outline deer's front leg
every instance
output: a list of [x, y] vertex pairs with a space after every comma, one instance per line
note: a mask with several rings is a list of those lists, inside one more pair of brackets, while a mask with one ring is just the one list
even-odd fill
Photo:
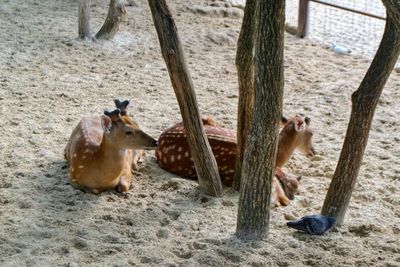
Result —
[[120, 193], [125, 193], [130, 189], [132, 180], [132, 174], [127, 172], [125, 172], [120, 176], [118, 184], [116, 188], [116, 190]]
[[272, 184], [272, 190], [271, 203], [276, 207], [289, 205], [289, 200], [286, 196], [281, 186], [280, 185], [279, 181], [275, 180], [278, 178], [274, 177]]
[[132, 153], [132, 170], [137, 171], [138, 169], [138, 165], [142, 158], [143, 158], [144, 154], [144, 150], [133, 150]]
[[116, 190], [121, 193], [126, 192], [130, 189], [132, 180], [132, 164], [134, 156], [134, 151], [130, 150], [126, 153], [125, 159], [124, 166], [119, 177], [119, 181], [116, 187]]

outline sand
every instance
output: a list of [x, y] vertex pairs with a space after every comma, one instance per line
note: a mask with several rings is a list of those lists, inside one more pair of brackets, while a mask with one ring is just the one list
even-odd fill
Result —
[[[69, 185], [63, 150], [73, 128], [83, 116], [98, 115], [113, 107], [113, 98], [131, 99], [133, 104], [129, 113], [135, 117], [145, 131], [155, 137], [180, 118], [179, 110], [162, 57], [147, 3], [143, 0], [137, 1], [139, 7], [126, 7], [128, 15], [114, 41], [91, 43], [77, 40], [77, 1], [45, 0], [39, 1], [3, 0], [0, 6], [0, 107], [1, 114], [0, 159], [0, 266], [400, 266], [400, 133], [400, 107], [399, 74], [394, 72], [387, 84], [377, 109], [368, 146], [344, 226], [321, 236], [308, 236], [286, 228], [285, 221], [319, 212], [337, 161], [345, 133], [351, 106], [351, 94], [358, 86], [371, 61], [359, 57], [339, 55], [305, 40], [286, 34], [284, 114], [291, 115], [301, 112], [311, 116], [318, 155], [310, 159], [296, 153], [287, 166], [287, 172], [303, 176], [299, 194], [290, 205], [272, 210], [269, 239], [257, 242], [242, 242], [234, 237], [237, 209], [238, 194], [226, 190], [223, 198], [212, 198], [201, 192], [196, 182], [180, 178], [164, 171], [158, 167], [153, 153], [149, 152], [134, 180], [133, 187], [126, 195], [112, 191], [96, 195], [81, 192]], [[211, 115], [225, 127], [236, 128], [237, 94], [237, 78], [234, 64], [235, 44], [240, 28], [242, 10], [228, 7], [209, 7], [210, 1], [169, 1], [180, 33], [202, 114]], [[93, 32], [100, 28], [107, 11], [107, 0], [95, 1], [92, 10]], [[201, 8], [226, 9], [230, 11], [199, 14], [192, 10], [194, 6]]]

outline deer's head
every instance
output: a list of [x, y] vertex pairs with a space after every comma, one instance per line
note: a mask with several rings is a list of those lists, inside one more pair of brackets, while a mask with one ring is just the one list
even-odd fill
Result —
[[313, 157], [316, 153], [312, 142], [313, 132], [310, 126], [311, 119], [301, 114], [299, 114], [289, 119], [285, 118], [287, 117], [282, 117], [281, 123], [283, 126], [282, 133], [287, 133], [292, 135], [295, 139], [296, 147], [300, 152], [309, 157]]
[[157, 148], [157, 141], [153, 138], [141, 130], [136, 123], [126, 116], [121, 116], [121, 109], [116, 109], [111, 112], [105, 111], [101, 118], [101, 124], [104, 131], [106, 137], [111, 141], [113, 145], [121, 149], [145, 149], [152, 150]]

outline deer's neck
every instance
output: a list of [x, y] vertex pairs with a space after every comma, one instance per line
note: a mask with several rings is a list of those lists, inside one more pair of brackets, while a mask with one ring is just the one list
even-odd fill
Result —
[[115, 173], [117, 173], [118, 169], [122, 169], [124, 163], [126, 151], [126, 149], [115, 146], [115, 144], [111, 142], [111, 141], [104, 133], [103, 137], [102, 142], [100, 146], [99, 155], [101, 157], [101, 161], [102, 165], [108, 171]]
[[297, 146], [298, 140], [297, 141], [297, 136], [295, 132], [281, 132], [279, 136], [278, 150], [276, 162], [276, 167], [283, 167], [284, 164], [289, 160]]

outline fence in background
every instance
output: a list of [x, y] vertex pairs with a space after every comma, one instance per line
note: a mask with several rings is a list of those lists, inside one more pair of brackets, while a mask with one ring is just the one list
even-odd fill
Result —
[[355, 54], [362, 55], [368, 58], [372, 58], [379, 44], [384, 30], [386, 11], [380, 0], [330, 0], [329, 2], [326, 0], [287, 0], [286, 11], [286, 22], [289, 29], [295, 29], [298, 36], [302, 37], [306, 36], [310, 39], [319, 43], [330, 46], [335, 45], [350, 49]]

